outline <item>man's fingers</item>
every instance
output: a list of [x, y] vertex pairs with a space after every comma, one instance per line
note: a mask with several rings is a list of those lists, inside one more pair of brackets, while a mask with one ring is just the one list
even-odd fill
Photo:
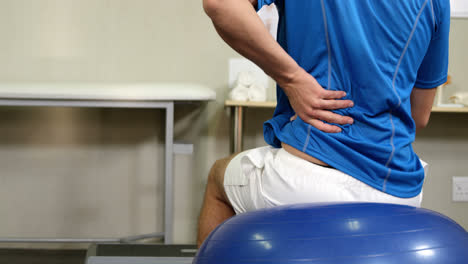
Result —
[[335, 110], [338, 109], [349, 108], [354, 106], [354, 103], [350, 100], [320, 100], [317, 107], [321, 109]]
[[312, 119], [307, 122], [307, 123], [324, 132], [329, 133], [339, 133], [342, 131], [340, 127], [333, 125], [327, 124], [317, 119]]
[[346, 96], [346, 92], [342, 91], [324, 90], [321, 96], [324, 99], [338, 99], [342, 98]]
[[354, 121], [351, 117], [347, 116], [343, 116], [326, 110], [315, 110], [313, 114], [314, 118], [330, 123], [343, 125], [352, 124]]

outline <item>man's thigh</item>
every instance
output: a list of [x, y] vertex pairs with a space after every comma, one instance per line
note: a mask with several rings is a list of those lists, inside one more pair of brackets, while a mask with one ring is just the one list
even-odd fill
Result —
[[238, 154], [238, 153], [232, 155], [225, 158], [220, 159], [215, 162], [211, 169], [208, 180], [208, 185], [212, 185], [213, 186], [211, 190], [213, 190], [214, 194], [217, 198], [229, 203], [229, 200], [225, 192], [224, 186], [224, 182], [225, 174], [227, 168], [230, 163]]

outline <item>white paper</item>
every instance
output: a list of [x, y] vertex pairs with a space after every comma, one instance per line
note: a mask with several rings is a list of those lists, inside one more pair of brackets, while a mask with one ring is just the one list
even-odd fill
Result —
[[468, 17], [468, 0], [450, 0], [451, 4], [451, 11], [452, 17]]

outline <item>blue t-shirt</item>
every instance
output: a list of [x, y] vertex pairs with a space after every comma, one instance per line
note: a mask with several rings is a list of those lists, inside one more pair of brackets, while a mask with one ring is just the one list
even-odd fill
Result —
[[392, 195], [404, 198], [414, 197], [420, 193], [424, 178], [424, 170], [412, 147], [415, 136], [415, 124], [411, 114], [410, 95], [414, 87], [423, 88], [434, 88], [446, 82], [448, 63], [448, 38], [450, 27], [450, 0], [258, 0], [259, 9], [266, 4], [276, 3], [280, 17], [278, 33], [278, 42], [297, 63], [314, 77], [325, 89], [346, 91], [348, 99], [354, 101], [355, 107], [333, 111], [354, 118], [354, 124], [341, 126], [342, 133], [325, 133], [299, 119], [289, 121], [295, 113], [281, 87], [277, 88], [277, 106], [273, 118], [264, 124], [264, 137], [267, 143], [275, 147], [281, 147], [282, 141], [350, 175], [375, 188]]

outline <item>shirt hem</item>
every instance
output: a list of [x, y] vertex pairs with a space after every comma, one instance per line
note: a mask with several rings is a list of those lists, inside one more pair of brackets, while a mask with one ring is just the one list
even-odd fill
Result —
[[447, 82], [447, 75], [445, 75], [445, 76], [436, 81], [429, 82], [423, 81], [417, 81], [414, 86], [417, 88], [427, 89], [431, 89], [436, 88], [441, 85]]
[[[387, 185], [386, 191], [383, 191], [383, 186], [369, 180], [364, 177], [359, 176], [359, 173], [348, 169], [344, 166], [327, 157], [322, 155], [318, 152], [308, 149], [306, 153], [307, 154], [324, 162], [336, 169], [342, 172], [347, 174], [352, 177], [384, 193], [400, 198], [412, 198], [417, 196], [421, 193], [422, 189], [422, 183], [412, 191], [403, 192], [395, 190], [392, 186]], [[292, 142], [287, 140], [280, 135], [279, 127], [271, 120], [265, 122], [270, 125], [272, 129], [273, 137], [279, 140], [279, 142], [283, 142], [301, 151], [301, 146], [298, 145], [296, 141]], [[274, 147], [277, 147], [270, 143], [268, 143]]]
[[307, 155], [310, 155], [326, 163], [335, 168], [364, 183], [382, 192], [396, 197], [403, 198], [412, 198], [417, 196], [421, 193], [422, 187], [417, 190], [403, 193], [398, 191], [392, 190], [393, 188], [387, 185], [386, 190], [387, 191], [383, 191], [383, 186], [375, 183], [363, 177], [358, 176], [358, 173], [348, 170], [344, 167], [330, 159], [327, 158], [314, 151], [308, 151]]

